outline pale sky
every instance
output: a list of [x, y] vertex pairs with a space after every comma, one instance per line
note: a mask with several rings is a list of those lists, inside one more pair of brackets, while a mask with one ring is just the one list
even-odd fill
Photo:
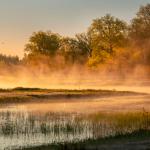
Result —
[[66, 36], [73, 36], [77, 33], [85, 32], [90, 25], [93, 19], [103, 16], [107, 13], [110, 13], [115, 16], [128, 22], [133, 18], [138, 10], [139, 6], [147, 4], [150, 0], [0, 0], [0, 53], [13, 55], [17, 55], [22, 57], [24, 52], [23, 53], [24, 46], [28, 40], [29, 36], [35, 31], [42, 30], [44, 31], [49, 30], [59, 33]]

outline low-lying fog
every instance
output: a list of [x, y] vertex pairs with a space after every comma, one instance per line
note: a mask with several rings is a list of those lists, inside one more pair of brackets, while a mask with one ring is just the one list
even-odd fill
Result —
[[32, 103], [25, 103], [12, 105], [8, 107], [5, 107], [1, 108], [1, 111], [5, 111], [9, 110], [16, 111], [14, 110], [24, 111], [39, 112], [44, 113], [42, 112], [70, 113], [77, 113], [81, 114], [100, 112], [107, 112], [105, 113], [112, 112], [134, 112], [138, 111], [142, 112], [144, 108], [146, 111], [150, 111], [150, 95], [133, 95], [131, 96], [118, 96], [98, 98], [99, 97], [95, 98], [88, 99], [84, 98], [79, 100], [75, 99], [69, 99], [71, 100], [66, 99], [65, 101], [65, 99], [57, 101], [58, 100], [52, 101], [53, 100], [48, 101], [44, 100], [44, 102]]

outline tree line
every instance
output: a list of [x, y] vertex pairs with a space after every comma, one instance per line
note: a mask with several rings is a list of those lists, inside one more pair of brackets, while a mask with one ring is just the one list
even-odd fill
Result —
[[39, 66], [42, 64], [46, 64], [50, 68], [56, 69], [63, 68], [77, 64], [91, 68], [100, 68], [104, 66], [110, 70], [120, 70], [121, 73], [124, 70], [129, 70], [138, 65], [142, 65], [150, 67], [150, 4], [140, 7], [135, 17], [128, 23], [116, 17], [112, 16], [108, 14], [100, 18], [94, 19], [92, 23], [85, 33], [77, 34], [74, 38], [61, 36], [60, 34], [49, 31], [42, 31], [34, 32], [29, 39], [28, 43], [26, 44], [24, 49], [25, 53], [24, 57], [21, 61], [17, 58], [12, 59], [12, 58], [5, 59], [1, 55], [0, 59], [4, 60], [4, 62], [13, 62], [26, 65], [33, 66]]

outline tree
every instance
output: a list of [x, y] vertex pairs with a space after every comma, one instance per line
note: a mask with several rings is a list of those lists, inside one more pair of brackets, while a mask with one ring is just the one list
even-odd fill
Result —
[[82, 51], [82, 54], [88, 57], [92, 56], [91, 55], [91, 50], [92, 52], [90, 45], [90, 40], [86, 34], [84, 33], [80, 33], [82, 34], [77, 34], [76, 37], [78, 44], [79, 49], [83, 50]]
[[125, 22], [114, 17], [109, 15], [107, 15], [99, 19], [95, 19], [89, 29], [88, 34], [90, 40], [92, 52], [91, 62], [94, 63], [96, 60], [96, 63], [101, 63], [105, 61], [105, 57], [106, 59], [110, 56], [114, 54], [115, 50], [116, 49], [123, 46], [125, 42], [127, 35], [127, 26]]
[[66, 38], [62, 38], [61, 43], [60, 41], [60, 46], [59, 53], [64, 56], [65, 62], [68, 63], [75, 63], [75, 62], [78, 58], [78, 56], [80, 52], [80, 50], [78, 48], [78, 41], [77, 43], [76, 39], [67, 37]]
[[140, 54], [142, 63], [146, 64], [150, 64], [150, 41], [149, 43], [150, 39], [150, 4], [145, 5], [147, 6], [141, 6], [135, 18], [132, 20], [130, 28], [129, 36], [133, 44], [136, 48], [137, 49], [139, 50], [139, 54]]
[[59, 54], [63, 55], [66, 63], [72, 64], [77, 63], [79, 63], [84, 64], [87, 60], [89, 53], [89, 49], [82, 33], [82, 37], [81, 38], [81, 34], [79, 35], [77, 35], [76, 38], [72, 38], [66, 37], [62, 38], [61, 42], [60, 43]]
[[147, 6], [141, 6], [135, 18], [132, 20], [130, 29], [130, 33], [131, 39], [132, 37], [135, 41], [135, 39], [139, 41], [141, 41], [142, 44], [144, 40], [150, 39], [150, 4], [145, 5]]
[[46, 32], [41, 31], [37, 32], [34, 32], [30, 38], [29, 41], [28, 45], [27, 43], [25, 47], [25, 52], [27, 52], [29, 54], [34, 55], [39, 54], [50, 55], [54, 55], [59, 47], [60, 36], [57, 34], [50, 32]]
[[7, 65], [16, 65], [20, 63], [19, 57], [17, 56], [9, 56], [0, 54], [0, 63], [3, 63]]

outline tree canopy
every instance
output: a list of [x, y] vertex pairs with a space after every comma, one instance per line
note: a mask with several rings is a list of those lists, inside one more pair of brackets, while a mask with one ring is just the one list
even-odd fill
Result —
[[141, 43], [145, 40], [150, 39], [150, 4], [145, 5], [147, 6], [141, 6], [136, 16], [132, 21], [130, 29], [130, 36], [135, 39], [139, 41], [141, 41]]
[[105, 58], [107, 59], [109, 56], [114, 54], [115, 50], [116, 49], [124, 45], [126, 39], [127, 33], [127, 26], [125, 22], [108, 14], [106, 16], [93, 20], [93, 22], [89, 29], [88, 34], [90, 40], [92, 52], [92, 60], [91, 62], [95, 64], [95, 63], [99, 63], [104, 62]]
[[25, 52], [27, 52], [29, 54], [41, 54], [50, 55], [54, 55], [59, 47], [60, 36], [57, 34], [53, 33], [49, 31], [47, 32], [40, 31], [38, 32], [34, 32], [30, 38], [28, 43], [26, 44], [25, 48]]
[[135, 18], [133, 18], [133, 19], [130, 26], [129, 36], [130, 38], [133, 42], [137, 48], [139, 52], [140, 56], [140, 60], [145, 64], [150, 64], [150, 4], [148, 4], [144, 6], [141, 6]]
[[[150, 4], [144, 5], [146, 6], [141, 6], [137, 14], [133, 19], [129, 25], [124, 21], [116, 17], [109, 15], [111, 14], [106, 14], [105, 16], [95, 19], [89, 27], [86, 33], [75, 34], [75, 37], [65, 37], [55, 33], [49, 32], [51, 31], [45, 32], [41, 31], [33, 33], [25, 47], [26, 58], [34, 58], [39, 55], [44, 55], [47, 57], [51, 57], [51, 60], [55, 61], [59, 59], [59, 61], [66, 65], [78, 63], [96, 67], [102, 64], [106, 64], [110, 61], [119, 62], [129, 65], [138, 62], [142, 64], [142, 62], [150, 62], [150, 50], [149, 46], [150, 36]], [[126, 56], [130, 57], [130, 61], [126, 61]], [[36, 58], [37, 61], [39, 57], [40, 58], [46, 58], [41, 56]], [[120, 54], [124, 54], [118, 58]], [[56, 57], [58, 59], [52, 59]], [[122, 59], [120, 62], [120, 57]], [[135, 45], [132, 43], [136, 43]], [[126, 62], [130, 62], [129, 64]]]

